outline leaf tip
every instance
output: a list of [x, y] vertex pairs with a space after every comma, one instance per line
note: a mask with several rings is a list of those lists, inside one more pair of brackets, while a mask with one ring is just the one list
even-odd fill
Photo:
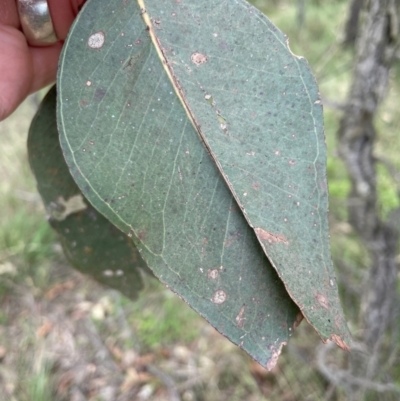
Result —
[[268, 371], [271, 371], [276, 365], [280, 354], [281, 354], [283, 346], [288, 344], [286, 343], [288, 342], [281, 342], [278, 349], [276, 346], [272, 345], [269, 348], [271, 352], [271, 356], [269, 360], [267, 361], [266, 366], [265, 366]]
[[350, 346], [346, 344], [346, 343], [340, 336], [336, 334], [332, 334], [330, 337], [330, 340], [337, 344], [340, 348], [348, 352], [350, 352]]

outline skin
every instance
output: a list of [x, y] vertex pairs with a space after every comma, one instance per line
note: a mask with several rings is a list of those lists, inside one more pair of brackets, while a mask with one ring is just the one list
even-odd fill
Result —
[[8, 117], [28, 95], [46, 86], [55, 81], [58, 61], [63, 42], [67, 36], [68, 30], [85, 0], [48, 0], [49, 7], [55, 31], [60, 41], [51, 46], [41, 47], [30, 47], [21, 29], [17, 6], [17, 0], [0, 0], [0, 122]]

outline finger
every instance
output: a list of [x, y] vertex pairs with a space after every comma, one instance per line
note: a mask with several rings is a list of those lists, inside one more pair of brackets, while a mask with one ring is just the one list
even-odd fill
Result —
[[8, 26], [0, 26], [0, 69], [1, 73], [0, 78], [0, 121], [4, 119], [14, 111], [22, 100], [26, 97], [29, 92], [31, 85], [33, 70], [28, 47], [24, 35], [18, 30]]
[[[29, 47], [23, 34], [18, 29], [20, 25], [15, 0], [0, 0], [0, 120], [1, 121], [10, 115], [26, 97], [30, 93], [37, 91], [55, 80], [58, 60], [62, 45], [61, 42], [45, 47]], [[73, 21], [85, 0], [48, 0], [55, 31], [59, 40], [64, 40]]]
[[71, 25], [79, 11], [81, 7], [85, 2], [85, 0], [48, 0], [49, 7], [53, 23], [54, 29], [58, 38], [61, 40], [65, 40]]
[[0, 26], [0, 102], [0, 122], [12, 113], [25, 98], [27, 95], [40, 89], [54, 81], [56, 76], [58, 60], [62, 45], [60, 42], [48, 47], [38, 48], [28, 47], [25, 36], [19, 30], [5, 26]]
[[19, 19], [17, 7], [15, 0], [1, 0], [0, 3], [0, 25], [6, 25], [18, 28], [20, 24]]
[[33, 73], [33, 78], [29, 89], [29, 93], [32, 93], [46, 86], [55, 81], [56, 77], [59, 56], [62, 48], [62, 44], [63, 43], [59, 42], [51, 46], [40, 48], [29, 47]]

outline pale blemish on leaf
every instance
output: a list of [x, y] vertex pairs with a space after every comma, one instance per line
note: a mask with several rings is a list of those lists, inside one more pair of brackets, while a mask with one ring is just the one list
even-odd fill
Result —
[[287, 245], [289, 244], [289, 243], [285, 237], [281, 234], [273, 234], [261, 228], [254, 228], [255, 232], [258, 237], [258, 238], [271, 244], [274, 243], [283, 243]]
[[105, 35], [103, 31], [99, 31], [91, 35], [88, 39], [87, 43], [90, 48], [95, 49], [99, 49], [104, 45], [105, 39]]
[[241, 328], [243, 327], [245, 322], [246, 318], [244, 318], [245, 306], [242, 306], [242, 307], [239, 312], [235, 319], [236, 322], [238, 327]]
[[227, 294], [222, 290], [217, 290], [214, 294], [211, 300], [213, 303], [218, 304], [222, 304], [226, 301], [227, 297]]
[[218, 269], [209, 269], [207, 272], [207, 274], [208, 278], [216, 280], [214, 279], [217, 279], [219, 277], [219, 273]]
[[47, 211], [52, 219], [59, 221], [65, 220], [69, 215], [85, 210], [87, 206], [83, 198], [82, 194], [78, 194], [73, 196], [66, 200], [62, 197], [58, 197], [57, 202], [51, 202], [47, 207]]
[[213, 98], [210, 94], [206, 94], [205, 96], [205, 100], [207, 100], [207, 101], [211, 106], [215, 106], [216, 104]]
[[320, 293], [317, 293], [316, 296], [316, 298], [318, 302], [324, 309], [329, 310], [330, 308], [329, 302], [326, 296]]
[[282, 350], [282, 347], [287, 344], [286, 342], [282, 342], [279, 347], [279, 348], [274, 347], [276, 346], [271, 345], [269, 348], [272, 354], [270, 359], [267, 363], [266, 368], [270, 371], [275, 367]]
[[191, 61], [197, 66], [198, 66], [207, 62], [208, 61], [208, 57], [202, 53], [196, 52], [191, 55]]

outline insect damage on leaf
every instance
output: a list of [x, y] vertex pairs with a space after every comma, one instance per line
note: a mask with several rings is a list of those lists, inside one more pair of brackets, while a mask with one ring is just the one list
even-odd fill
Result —
[[56, 202], [51, 202], [47, 207], [47, 211], [52, 219], [59, 221], [65, 220], [69, 215], [85, 210], [87, 206], [81, 194], [78, 194], [73, 196], [66, 200], [62, 196], [58, 198]]

